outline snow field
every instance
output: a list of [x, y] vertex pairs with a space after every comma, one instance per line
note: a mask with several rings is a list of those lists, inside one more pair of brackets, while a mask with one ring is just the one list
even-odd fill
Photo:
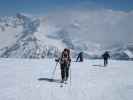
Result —
[[[70, 83], [70, 79], [68, 80], [68, 84], [64, 85], [65, 86], [61, 88], [59, 83], [60, 77], [60, 68], [58, 63], [58, 65], [53, 78], [52, 73], [56, 64], [53, 59], [42, 59], [38, 60], [20, 59], [2, 59], [1, 57], [0, 62], [0, 74], [1, 72], [0, 78], [1, 82], [0, 83], [0, 100], [132, 100], [133, 96], [133, 77], [132, 79], [133, 73], [133, 62], [131, 61], [118, 61], [112, 60], [110, 61], [108, 66], [106, 67], [103, 66], [103, 61], [101, 60], [87, 60], [82, 63], [80, 63], [72, 62], [71, 67], [71, 85]], [[55, 81], [50, 81], [51, 78], [55, 79]]]

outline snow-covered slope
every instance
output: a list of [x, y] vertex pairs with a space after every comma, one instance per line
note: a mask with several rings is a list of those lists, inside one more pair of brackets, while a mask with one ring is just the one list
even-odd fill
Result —
[[[78, 55], [76, 54], [82, 51], [84, 52], [85, 58], [101, 58], [101, 55], [106, 49], [101, 47], [101, 44], [90, 41], [89, 40], [82, 37], [81, 38], [83, 29], [80, 27], [80, 23], [78, 23], [78, 19], [68, 23], [67, 25], [60, 25], [52, 22], [50, 17], [37, 17], [21, 13], [19, 13], [15, 16], [11, 17], [1, 17], [0, 20], [0, 57], [13, 58], [41, 58], [58, 56], [62, 50], [66, 47], [71, 49], [73, 58], [74, 57]], [[133, 59], [133, 45], [129, 45], [125, 46], [121, 46], [119, 47], [115, 46], [112, 48], [107, 49], [107, 50], [111, 51], [111, 55], [113, 59]]]
[[[63, 45], [60, 40], [51, 39], [46, 37], [46, 35], [49, 33], [44, 31], [47, 31], [48, 25], [47, 26], [43, 26], [41, 25], [46, 23], [45, 22], [41, 24], [40, 21], [42, 21], [38, 18], [33, 17], [29, 16], [26, 16], [22, 14], [16, 14], [18, 15], [12, 18], [14, 19], [10, 19], [13, 17], [9, 17], [4, 20], [0, 21], [4, 23], [4, 25], [3, 26], [5, 30], [1, 30], [1, 37], [5, 32], [6, 34], [3, 40], [3, 42], [1, 39], [1, 44], [4, 43], [1, 49], [1, 57], [26, 58], [42, 58], [48, 56], [48, 57], [55, 56], [56, 53], [54, 52], [58, 52], [59, 46], [63, 48]], [[11, 28], [9, 30], [7, 27], [6, 25], [5, 27], [6, 22], [8, 23], [8, 18], [10, 23], [10, 20], [12, 24], [10, 25], [7, 26]], [[16, 21], [17, 19], [18, 23], [19, 24], [16, 24], [16, 27], [14, 27], [14, 23], [17, 23]], [[4, 41], [8, 41], [10, 43], [5, 44]], [[8, 39], [7, 37], [9, 34], [11, 38]], [[17, 27], [21, 27], [22, 30], [21, 30]], [[44, 28], [44, 29], [41, 28], [45, 27]], [[16, 31], [11, 31], [14, 30]], [[14, 20], [15, 18], [16, 20]], [[14, 42], [11, 42], [12, 41]]]
[[111, 55], [113, 59], [117, 59], [126, 60], [133, 59], [133, 43], [129, 43], [126, 45], [114, 46], [110, 48]]
[[[132, 100], [133, 96], [133, 67], [133, 62], [131, 61], [118, 61], [112, 60], [110, 61], [108, 66], [107, 67], [103, 67], [103, 61], [101, 60], [88, 60], [82, 63], [80, 63], [72, 62], [71, 67], [71, 85], [70, 83], [70, 79], [68, 80], [68, 84], [64, 85], [63, 89], [60, 86], [60, 68], [58, 64], [54, 77], [52, 75], [55, 65], [54, 59], [33, 60], [25, 59], [0, 59], [0, 74], [1, 72], [0, 78], [1, 82], [0, 83], [0, 100]], [[51, 77], [55, 81], [50, 81]]]
[[71, 33], [70, 31], [74, 30], [75, 27], [71, 27], [72, 25], [65, 27], [59, 27], [48, 21], [48, 19], [44, 17], [36, 17], [30, 16], [23, 14], [19, 13], [14, 17], [7, 17], [1, 18], [0, 22], [1, 26], [0, 34], [3, 39], [0, 42], [0, 56], [3, 57], [22, 58], [35, 58], [52, 57], [59, 54], [65, 47], [72, 49], [74, 55], [77, 53], [75, 52], [84, 51], [87, 53], [85, 54], [90, 54], [87, 52], [91, 52], [92, 50], [97, 51], [100, 47], [99, 45], [94, 43], [83, 41], [82, 41], [75, 36], [75, 38], [73, 38]]

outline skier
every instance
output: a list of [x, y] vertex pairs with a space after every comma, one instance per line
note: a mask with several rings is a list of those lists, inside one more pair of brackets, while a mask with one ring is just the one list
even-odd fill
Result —
[[77, 63], [79, 60], [79, 62], [83, 62], [83, 52], [80, 52], [78, 55], [77, 59], [76, 60]]
[[70, 50], [66, 48], [65, 48], [62, 53], [60, 58], [57, 60], [56, 61], [60, 63], [61, 73], [62, 82], [61, 80], [62, 84], [63, 82], [68, 80], [69, 74], [69, 69], [71, 61], [70, 54]]
[[104, 60], [104, 66], [107, 66], [108, 64], [108, 60], [110, 57], [109, 52], [107, 50], [102, 56]]

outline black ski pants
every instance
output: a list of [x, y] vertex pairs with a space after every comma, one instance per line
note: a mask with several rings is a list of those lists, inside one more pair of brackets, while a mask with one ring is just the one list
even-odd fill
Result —
[[62, 64], [61, 65], [61, 76], [62, 80], [67, 80], [69, 76], [69, 66], [71, 65], [64, 63]]
[[108, 59], [106, 57], [104, 60], [104, 65], [105, 67], [108, 63]]

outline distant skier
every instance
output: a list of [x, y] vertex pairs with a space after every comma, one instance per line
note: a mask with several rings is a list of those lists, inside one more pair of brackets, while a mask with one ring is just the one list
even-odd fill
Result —
[[76, 60], [77, 63], [79, 60], [79, 62], [83, 62], [83, 52], [80, 52], [78, 55], [77, 59]]
[[70, 54], [70, 50], [66, 48], [65, 48], [62, 53], [60, 58], [57, 60], [55, 61], [58, 61], [60, 64], [61, 71], [61, 75], [62, 81], [60, 82], [64, 83], [63, 82], [68, 80], [69, 74], [69, 69], [71, 61]]
[[102, 56], [104, 60], [104, 66], [107, 66], [108, 64], [108, 60], [110, 57], [109, 52], [107, 50]]

